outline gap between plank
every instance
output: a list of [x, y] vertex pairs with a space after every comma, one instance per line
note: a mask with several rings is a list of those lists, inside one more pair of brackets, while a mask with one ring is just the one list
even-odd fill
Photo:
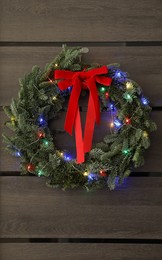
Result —
[[126, 46], [131, 47], [140, 46], [138, 47], [145, 46], [162, 46], [162, 41], [110, 41], [98, 42], [100, 41], [92, 42], [89, 41], [85, 42], [80, 41], [78, 42], [68, 42], [70, 41], [65, 42], [59, 41], [61, 42], [35, 42], [29, 41], [25, 42], [1, 41], [0, 44], [0, 46], [5, 47], [10, 47], [8, 46], [17, 47], [23, 46], [28, 47], [35, 47], [33, 46], [41, 47], [50, 46], [59, 47], [63, 45], [63, 44], [67, 44], [69, 46], [85, 46], [90, 47], [88, 46], [97, 47], [107, 47], [112, 46], [110, 47], [121, 46]]
[[0, 243], [104, 243], [123, 244], [162, 244], [162, 239], [135, 239], [129, 238], [131, 239], [119, 238], [120, 239], [112, 238], [0, 238]]
[[[24, 175], [20, 173], [22, 172], [16, 171], [0, 171], [0, 176], [3, 177], [1, 176], [6, 177], [30, 177], [28, 176], [33, 177], [37, 177], [36, 175], [29, 173]], [[132, 172], [129, 177], [162, 177], [162, 172]], [[40, 176], [39, 178], [41, 178]]]

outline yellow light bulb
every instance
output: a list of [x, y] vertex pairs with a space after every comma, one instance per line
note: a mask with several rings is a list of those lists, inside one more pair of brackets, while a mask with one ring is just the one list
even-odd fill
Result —
[[146, 137], [147, 139], [148, 135], [147, 131], [143, 131], [143, 137]]
[[64, 153], [62, 152], [60, 152], [60, 156], [63, 157]]
[[57, 101], [57, 97], [55, 95], [52, 99], [55, 101], [56, 99]]
[[56, 63], [53, 65], [56, 67], [58, 67], [58, 64]]
[[11, 118], [11, 121], [15, 121], [15, 117], [13, 115]]
[[88, 176], [89, 174], [86, 170], [83, 174], [84, 176]]
[[112, 121], [110, 124], [111, 129], [112, 128], [114, 127], [114, 123]]
[[133, 85], [132, 82], [126, 82], [126, 89], [128, 90], [133, 89]]

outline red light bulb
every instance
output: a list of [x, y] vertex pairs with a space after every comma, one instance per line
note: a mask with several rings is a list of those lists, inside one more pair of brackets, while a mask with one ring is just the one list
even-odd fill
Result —
[[105, 177], [108, 175], [104, 172], [106, 171], [101, 170], [100, 172], [100, 176]]
[[107, 91], [105, 94], [106, 99], [110, 98], [109, 97], [109, 93]]
[[131, 119], [129, 118], [125, 118], [125, 123], [127, 124], [131, 124]]
[[40, 139], [45, 137], [45, 133], [41, 132], [38, 132], [38, 138]]
[[29, 164], [27, 165], [27, 169], [29, 172], [33, 172], [35, 170], [35, 166], [33, 164]]

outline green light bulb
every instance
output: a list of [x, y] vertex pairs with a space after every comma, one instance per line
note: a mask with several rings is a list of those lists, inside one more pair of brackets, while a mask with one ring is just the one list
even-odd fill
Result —
[[101, 92], [105, 92], [105, 87], [101, 87], [100, 90]]
[[39, 178], [41, 175], [43, 175], [43, 174], [42, 170], [39, 170], [38, 173]]
[[49, 143], [47, 139], [43, 139], [43, 144], [46, 146], [48, 146]]
[[129, 151], [130, 150], [127, 149], [123, 150], [123, 154], [127, 155], [128, 153], [129, 155]]
[[129, 94], [127, 94], [126, 97], [126, 99], [129, 99], [127, 100], [131, 99], [131, 95]]

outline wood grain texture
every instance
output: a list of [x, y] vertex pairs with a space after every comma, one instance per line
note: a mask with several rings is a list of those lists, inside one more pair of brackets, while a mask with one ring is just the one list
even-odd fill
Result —
[[117, 41], [134, 40], [132, 41], [144, 40], [148, 41], [162, 40], [162, 4], [161, 0], [151, 0], [131, 1], [127, 0], [123, 1], [117, 0], [112, 1], [82, 0], [82, 2], [73, 0], [66, 1], [64, 0], [46, 0], [48, 1], [38, 0], [33, 1], [17, 0], [13, 1], [7, 0], [2, 0], [0, 9], [1, 25], [1, 40], [4, 41]]
[[45, 260], [100, 260], [98, 259], [106, 260], [110, 259], [111, 260], [117, 260], [121, 259], [136, 260], [150, 260], [154, 259], [157, 260], [161, 260], [162, 256], [162, 245], [139, 245], [133, 244], [129, 245], [121, 244], [47, 244], [43, 243], [41, 244], [0, 244], [1, 253], [0, 254], [1, 260]]
[[46, 186], [44, 178], [32, 177], [0, 177], [1, 199], [0, 234], [0, 238], [32, 238], [36, 237], [43, 238], [86, 238], [148, 238], [157, 239], [162, 238], [162, 227], [161, 223], [162, 215], [162, 178], [146, 177], [135, 178], [131, 177], [126, 180], [122, 187], [118, 188], [115, 192], [111, 192], [107, 189], [89, 193], [81, 190], [64, 192], [60, 190], [53, 189]]
[[[148, 172], [162, 172], [162, 162], [161, 158], [162, 150], [161, 139], [162, 141], [162, 120], [161, 122], [162, 112], [160, 111], [155, 111], [153, 112], [152, 113], [152, 118], [156, 123], [158, 127], [157, 131], [152, 133], [151, 136], [151, 146], [145, 153], [145, 165], [137, 169], [138, 173], [139, 171]], [[11, 171], [9, 172], [19, 171], [19, 158], [16, 158], [10, 155], [10, 154], [4, 149], [6, 144], [2, 143], [2, 139], [1, 134], [4, 133], [9, 136], [13, 133], [13, 132], [3, 125], [5, 121], [8, 120], [7, 116], [1, 110], [0, 115], [1, 124], [0, 131], [0, 146], [1, 144], [0, 153], [0, 171]], [[73, 153], [74, 151], [75, 153], [75, 142], [74, 138], [65, 133], [63, 134], [64, 133], [60, 134], [57, 134], [57, 140], [55, 141], [59, 148], [66, 149]], [[104, 115], [107, 113], [102, 113], [101, 128], [97, 126], [95, 128], [94, 143], [102, 141], [103, 137], [109, 129], [110, 128], [106, 125], [109, 121], [110, 120], [109, 115]], [[64, 123], [65, 113], [62, 112], [60, 116], [62, 117], [57, 121], [57, 126], [59, 129], [63, 129]]]
[[[150, 99], [152, 105], [157, 106], [162, 106], [162, 90], [161, 86], [162, 78], [162, 73], [161, 69], [162, 65], [162, 47], [101, 47], [103, 48], [95, 47], [90, 47], [90, 52], [83, 57], [83, 61], [91, 63], [109, 64], [116, 62], [121, 64], [121, 69], [124, 71], [128, 71], [132, 79], [139, 83], [139, 85], [143, 88], [144, 92]], [[9, 105], [12, 97], [17, 97], [17, 93], [19, 89], [18, 78], [23, 77], [25, 73], [30, 73], [32, 66], [36, 64], [42, 67], [44, 67], [46, 63], [51, 62], [54, 58], [61, 50], [61, 48], [53, 47], [0, 47], [0, 54], [1, 58], [0, 63], [0, 105]]]

